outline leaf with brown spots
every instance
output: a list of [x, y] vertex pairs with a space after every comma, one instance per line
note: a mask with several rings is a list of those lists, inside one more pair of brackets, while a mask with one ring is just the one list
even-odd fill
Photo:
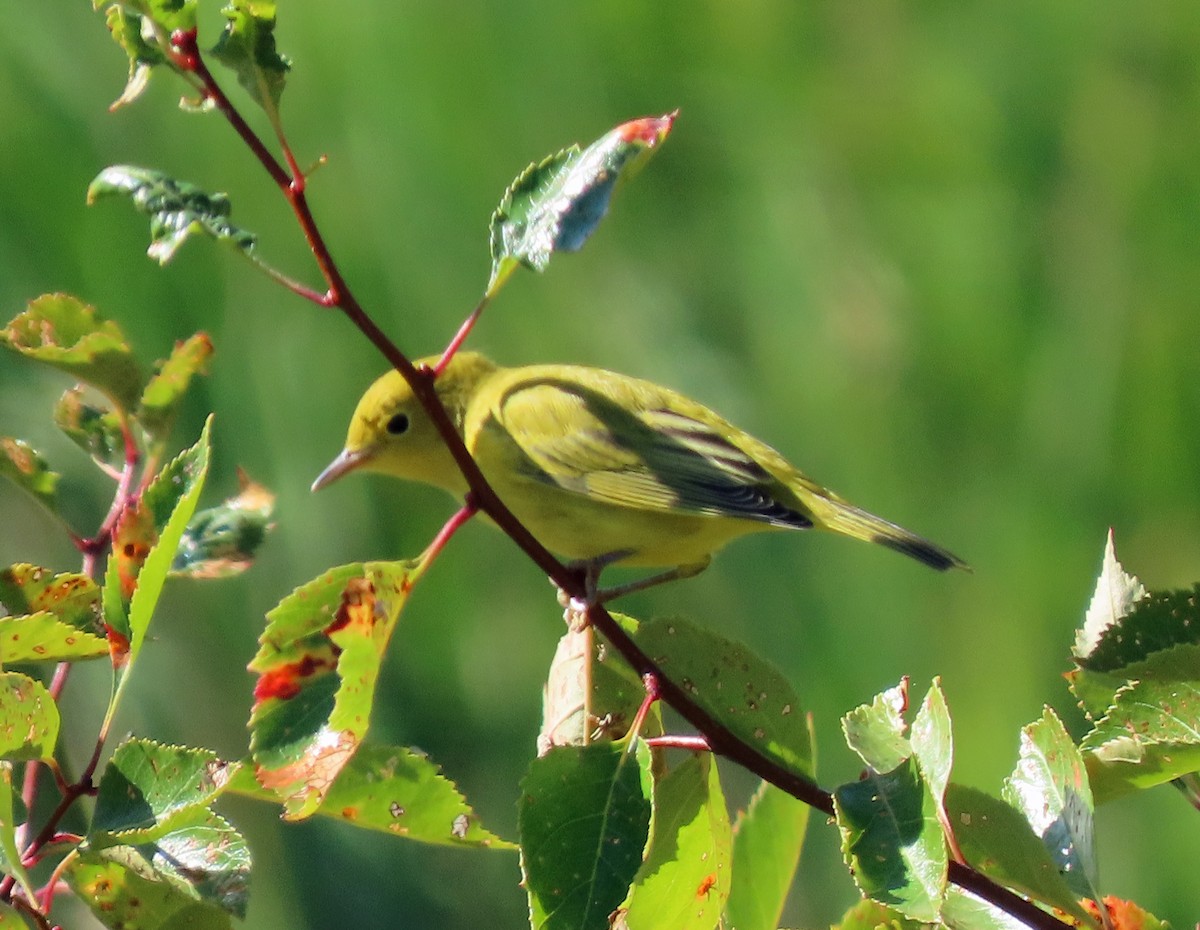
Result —
[[260, 649], [248, 668], [259, 674], [251, 720], [251, 749], [259, 783], [275, 792], [285, 805], [285, 816], [291, 819], [307, 818], [319, 808], [327, 792], [366, 734], [382, 657], [408, 593], [423, 569], [420, 562], [377, 563], [342, 565], [297, 590], [268, 614], [269, 623], [260, 640]]
[[17, 761], [52, 759], [60, 725], [60, 718], [57, 705], [46, 687], [39, 681], [15, 672], [0, 673], [0, 758]]

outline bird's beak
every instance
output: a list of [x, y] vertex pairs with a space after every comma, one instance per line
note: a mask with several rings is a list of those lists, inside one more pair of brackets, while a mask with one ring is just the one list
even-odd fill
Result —
[[358, 449], [345, 449], [320, 473], [311, 486], [313, 492], [318, 491], [350, 472], [364, 464], [373, 455], [373, 450], [369, 446]]

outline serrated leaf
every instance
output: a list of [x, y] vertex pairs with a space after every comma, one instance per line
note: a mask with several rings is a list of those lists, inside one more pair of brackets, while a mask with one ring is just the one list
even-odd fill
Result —
[[26, 662], [60, 662], [99, 658], [109, 654], [109, 643], [105, 637], [73, 626], [46, 612], [17, 617], [0, 617], [0, 666]]
[[287, 819], [308, 817], [318, 809], [336, 777], [355, 752], [366, 733], [382, 656], [408, 594], [423, 570], [421, 561], [347, 565], [334, 569], [286, 597], [268, 616], [269, 623], [260, 640], [260, 649], [248, 668], [259, 674], [251, 720], [251, 749], [259, 782], [277, 793], [284, 803]]
[[0, 673], [0, 758], [18, 761], [51, 759], [53, 755], [60, 725], [58, 707], [47, 688], [39, 681], [17, 672]]
[[744, 645], [679, 619], [655, 619], [643, 623], [634, 635], [638, 644], [663, 670], [668, 677], [686, 690], [694, 702], [749, 744], [790, 771], [810, 779], [812, 773], [812, 747], [804, 712], [792, 686], [774, 666], [754, 654]]
[[707, 752], [692, 755], [655, 784], [653, 834], [646, 859], [638, 872], [623, 909], [627, 930], [709, 930], [716, 926], [730, 892], [732, 840], [728, 815], [714, 757]]
[[65, 876], [71, 887], [105, 926], [127, 930], [151, 930], [155, 928], [195, 928], [199, 930], [231, 930], [230, 914], [244, 917], [250, 869], [250, 855], [242, 837], [221, 818], [209, 811], [203, 821], [189, 825], [163, 837], [156, 845], [144, 847], [117, 846], [101, 849], [82, 848], [71, 860]]
[[903, 717], [908, 705], [908, 684], [906, 679], [899, 685], [877, 695], [869, 705], [862, 705], [842, 717], [842, 728], [849, 747], [858, 754], [865, 764], [878, 772], [890, 771], [910, 756], [912, 751], [905, 733], [908, 725]]
[[231, 775], [231, 764], [221, 761], [212, 751], [165, 745], [142, 739], [131, 739], [121, 744], [112, 755], [101, 776], [92, 823], [88, 833], [89, 842], [96, 847], [116, 844], [135, 845], [156, 842], [188, 818], [193, 821], [225, 790]]
[[37, 298], [0, 333], [0, 344], [30, 358], [68, 373], [78, 380], [91, 384], [103, 393], [115, 404], [125, 410], [133, 409], [142, 386], [142, 378], [129, 346], [116, 323], [101, 319], [94, 308], [67, 294], [48, 294]]
[[1004, 799], [1024, 813], [1035, 833], [1040, 837], [1077, 897], [1097, 897], [1094, 890], [1097, 880], [1093, 823], [1094, 804], [1082, 755], [1053, 711], [1048, 706], [1040, 719], [1022, 729], [1020, 757], [1013, 774], [1006, 780], [1003, 790]]
[[289, 59], [279, 54], [275, 46], [276, 4], [271, 0], [233, 0], [221, 11], [228, 21], [213, 51], [216, 58], [236, 73], [239, 83], [259, 105], [272, 114], [277, 110], [291, 64]]
[[[544, 685], [542, 727], [538, 736], [538, 754], [542, 755], [555, 745], [583, 745], [596, 740], [618, 740], [626, 735], [645, 696], [645, 686], [616, 650], [607, 645], [590, 625], [577, 630], [568, 630], [559, 641]], [[662, 734], [661, 713], [656, 704], [642, 723], [641, 737], [656, 736]], [[637, 628], [636, 620], [617, 614], [615, 619], [631, 632]]]
[[740, 930], [776, 930], [799, 862], [810, 809], [807, 805], [764, 780], [753, 796], [748, 808], [736, 820], [733, 831], [732, 883], [726, 912], [727, 924]]
[[915, 920], [930, 921], [938, 919], [947, 883], [948, 856], [934, 801], [914, 759], [910, 758], [889, 773], [868, 772], [863, 780], [838, 787], [834, 792], [835, 814], [842, 841], [843, 855], [861, 892]]
[[257, 551], [274, 525], [270, 522], [276, 496], [263, 486], [253, 481], [239, 469], [240, 490], [238, 495], [215, 507], [199, 511], [187, 526], [171, 566], [171, 575], [202, 579], [225, 578], [241, 573], [252, 565]]
[[20, 615], [47, 612], [76, 629], [94, 631], [99, 630], [99, 589], [89, 576], [77, 573], [53, 573], [47, 569], [27, 563], [19, 563], [0, 570], [0, 603], [14, 618]]
[[208, 364], [214, 351], [211, 339], [204, 333], [198, 333], [184, 341], [177, 342], [170, 356], [159, 364], [143, 391], [137, 416], [138, 421], [155, 443], [162, 443], [167, 439], [174, 425], [179, 407], [195, 375], [208, 373]]
[[[12, 763], [8, 761], [0, 761], [0, 871], [14, 877], [25, 892], [27, 900], [35, 900], [36, 896], [28, 875], [22, 863], [16, 840], [17, 819], [14, 810], [14, 801], [17, 797], [13, 787]], [[23, 922], [14, 925], [24, 929]], [[0, 930], [5, 927], [0, 922]]]
[[599, 743], [584, 747], [558, 747], [533, 761], [522, 783], [518, 811], [524, 881], [529, 898], [533, 930], [609, 930], [608, 917], [624, 899], [642, 861], [650, 823], [650, 755], [641, 742], [636, 753], [628, 753], [620, 743]]
[[[368, 744], [362, 745], [336, 778], [314, 815], [338, 819], [350, 825], [430, 844], [500, 849], [516, 849], [515, 845], [489, 831], [455, 786], [428, 757], [412, 749]], [[230, 782], [229, 791], [278, 804], [277, 794], [257, 784], [251, 766], [243, 766]]]
[[1085, 922], [1087, 917], [1047, 849], [1022, 813], [1012, 806], [979, 790], [951, 783], [947, 788], [946, 803], [948, 815], [955, 828], [955, 835], [968, 864], [1000, 884], [1046, 905], [1057, 908]]
[[64, 392], [54, 409], [53, 416], [55, 424], [78, 446], [98, 462], [105, 465], [111, 465], [121, 460], [124, 454], [124, 444], [119, 417], [111, 410], [105, 409], [85, 401], [85, 390], [79, 385]]
[[1103, 632], [1087, 659], [1077, 659], [1080, 665], [1090, 670], [1118, 674], [1125, 678], [1192, 679], [1200, 678], [1200, 584], [1189, 590], [1150, 593], [1139, 599], [1124, 616]]
[[555, 251], [579, 251], [605, 215], [618, 180], [633, 174], [670, 132], [676, 113], [656, 118], [642, 118], [622, 124], [582, 150], [577, 144], [526, 168], [509, 187], [490, 221], [492, 269], [487, 291], [490, 298], [519, 264], [541, 272]]
[[1145, 681], [1131, 683], [1118, 691], [1107, 713], [1084, 739], [1080, 747], [1085, 753], [1089, 782], [1098, 805], [1136, 790], [1152, 787], [1200, 770], [1200, 682], [1171, 682]]
[[10, 480], [33, 497], [52, 513], [58, 514], [57, 484], [61, 475], [50, 469], [43, 457], [25, 441], [9, 437], [0, 437], [0, 475]]
[[1146, 595], [1146, 590], [1135, 576], [1127, 574], [1116, 558], [1113, 532], [1110, 527], [1107, 537], [1101, 572], [1082, 628], [1077, 632], [1074, 648], [1074, 658], [1081, 660], [1089, 658], [1105, 632], [1122, 618], [1127, 615], [1135, 603]]
[[1102, 717], [1110, 706], [1118, 690], [1127, 683], [1123, 677], [1106, 673], [1094, 672], [1081, 668], [1076, 668], [1064, 674], [1069, 687], [1079, 706], [1089, 720], [1094, 721]]
[[229, 222], [232, 207], [227, 195], [220, 193], [209, 194], [194, 184], [177, 180], [160, 171], [128, 165], [116, 165], [105, 169], [89, 184], [86, 201], [91, 204], [106, 196], [121, 195], [130, 198], [136, 209], [150, 217], [151, 244], [147, 251], [149, 256], [164, 265], [171, 260], [188, 237], [195, 234], [203, 234], [231, 245], [249, 256], [256, 245], [256, 236]]
[[128, 603], [128, 618], [130, 633], [129, 664], [137, 658], [183, 533], [194, 512], [206, 478], [210, 453], [210, 437], [212, 418], [210, 414], [196, 444], [183, 452], [164, 468], [141, 496], [138, 509], [151, 515], [157, 536], [137, 574], [134, 589]]

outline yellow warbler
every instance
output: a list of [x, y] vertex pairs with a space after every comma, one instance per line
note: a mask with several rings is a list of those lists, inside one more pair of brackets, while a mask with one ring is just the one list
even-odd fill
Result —
[[[887, 546], [939, 570], [967, 566], [953, 554], [900, 527], [857, 508], [805, 476], [775, 451], [697, 402], [657, 384], [594, 368], [560, 365], [503, 368], [478, 353], [459, 352], [436, 380], [436, 390], [486, 479], [518, 519], [553, 553], [594, 566], [673, 567], [663, 578], [688, 576], [705, 568], [713, 552], [738, 536], [759, 531], [819, 528]], [[373, 471], [438, 486], [461, 498], [469, 488], [431, 422], [398, 371], [389, 371], [368, 387], [352, 416], [344, 449], [312, 484], [316, 491], [354, 469]]]

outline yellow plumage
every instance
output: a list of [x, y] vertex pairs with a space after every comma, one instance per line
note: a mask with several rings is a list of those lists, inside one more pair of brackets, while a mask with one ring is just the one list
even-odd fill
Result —
[[[437, 379], [435, 388], [485, 477], [508, 507], [548, 549], [568, 559], [628, 566], [702, 568], [714, 551], [741, 535], [769, 530], [819, 528], [888, 546], [940, 570], [966, 565], [944, 549], [856, 507], [809, 479], [775, 451], [693, 400], [653, 383], [594, 368], [554, 364], [504, 369], [477, 353], [459, 352]], [[353, 415], [343, 453], [314, 482], [315, 491], [349, 471], [361, 468], [434, 485], [461, 497], [468, 489], [450, 454], [400, 374], [390, 370], [367, 389]]]

